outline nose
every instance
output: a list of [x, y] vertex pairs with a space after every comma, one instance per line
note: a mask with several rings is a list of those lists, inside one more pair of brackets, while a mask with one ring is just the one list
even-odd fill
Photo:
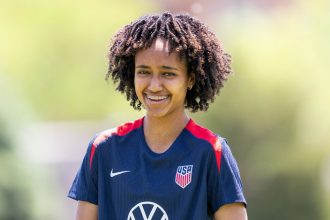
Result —
[[162, 81], [158, 75], [153, 75], [150, 80], [149, 84], [148, 89], [153, 92], [157, 92], [162, 90]]

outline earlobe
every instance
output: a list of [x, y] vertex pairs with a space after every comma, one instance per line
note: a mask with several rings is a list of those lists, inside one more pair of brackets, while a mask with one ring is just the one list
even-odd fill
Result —
[[191, 73], [188, 80], [188, 90], [191, 90], [193, 87], [195, 83], [195, 74], [193, 73]]

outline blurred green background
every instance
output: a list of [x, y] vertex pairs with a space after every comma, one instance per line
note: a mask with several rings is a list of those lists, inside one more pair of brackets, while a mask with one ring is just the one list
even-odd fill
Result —
[[249, 219], [258, 220], [312, 220], [330, 220], [330, 85], [330, 73], [327, 66], [330, 60], [330, 2], [323, 0], [241, 1], [164, 1], [104, 0], [94, 1], [14, 0], [1, 2], [0, 13], [0, 186], [0, 220], [73, 219], [76, 203], [66, 198], [66, 194], [82, 159], [89, 139], [98, 131], [141, 116], [144, 112], [135, 112], [126, 101], [125, 97], [115, 92], [113, 84], [104, 82], [104, 76], [107, 70], [107, 50], [110, 37], [121, 27], [143, 14], [164, 11], [186, 11], [202, 19], [220, 38], [226, 50], [233, 55], [234, 73], [215, 102], [206, 113], [190, 114], [195, 120], [227, 138], [239, 165], [247, 199]]

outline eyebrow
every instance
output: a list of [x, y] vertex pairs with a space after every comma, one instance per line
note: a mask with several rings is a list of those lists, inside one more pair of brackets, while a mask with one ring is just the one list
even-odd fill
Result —
[[[177, 68], [169, 66], [164, 65], [159, 67], [163, 68], [161, 69], [174, 70], [179, 70]], [[136, 66], [136, 68], [139, 68], [150, 69], [150, 67], [146, 65], [138, 65], [140, 66]]]
[[161, 66], [161, 68], [171, 70], [179, 70], [177, 68], [169, 66]]

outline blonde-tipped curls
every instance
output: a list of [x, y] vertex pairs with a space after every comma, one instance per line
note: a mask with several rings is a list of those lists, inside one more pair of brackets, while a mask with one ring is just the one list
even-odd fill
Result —
[[220, 89], [231, 72], [231, 56], [223, 51], [221, 44], [216, 37], [203, 23], [187, 14], [173, 14], [166, 12], [161, 14], [144, 16], [133, 22], [123, 27], [112, 39], [109, 52], [109, 67], [106, 76], [106, 81], [111, 77], [115, 83], [118, 83], [116, 90], [126, 94], [126, 98], [134, 109], [141, 110], [141, 103], [138, 99], [134, 87], [134, 67], [135, 55], [138, 50], [150, 47], [155, 39], [159, 37], [169, 40], [170, 52], [178, 51], [182, 57], [187, 58], [188, 72], [189, 75], [194, 74], [195, 78], [195, 84], [187, 93], [185, 103], [185, 107], [194, 112], [199, 110], [204, 111], [208, 109], [209, 103], [214, 101], [215, 95], [219, 94]]

